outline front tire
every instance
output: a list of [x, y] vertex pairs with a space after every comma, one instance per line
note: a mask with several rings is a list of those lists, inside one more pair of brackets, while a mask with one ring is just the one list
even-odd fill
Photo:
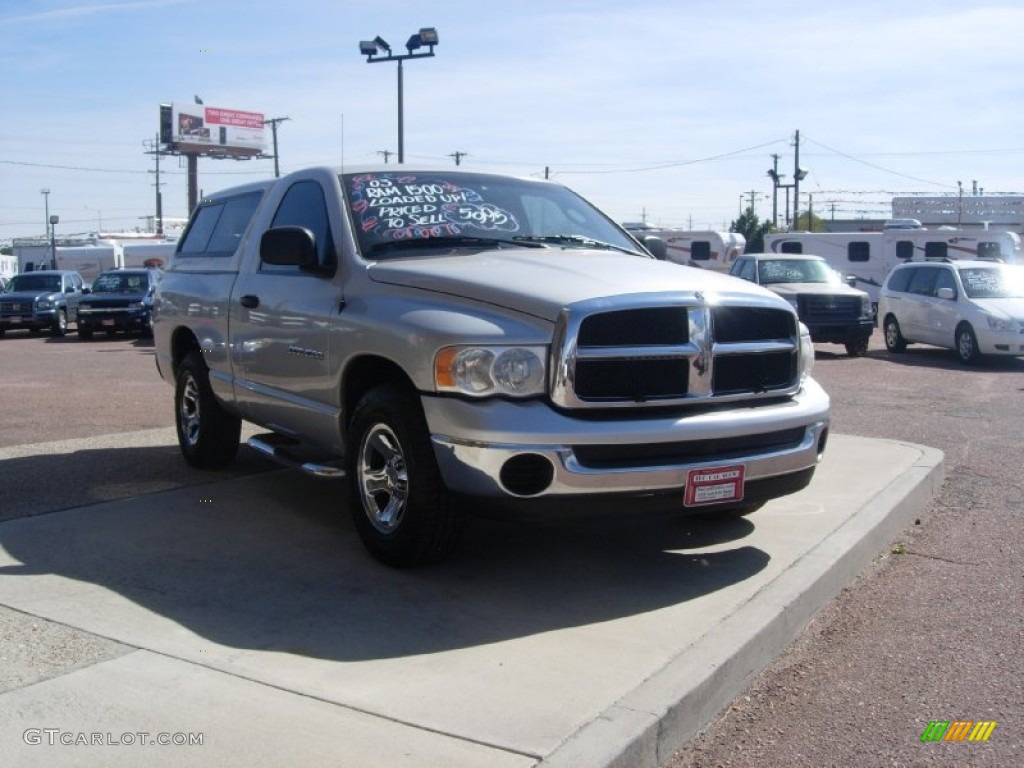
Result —
[[353, 523], [366, 548], [377, 560], [394, 567], [406, 567], [441, 561], [455, 549], [464, 518], [453, 502], [440, 474], [418, 398], [409, 388], [393, 384], [373, 388], [363, 396], [354, 410], [348, 434], [348, 474], [350, 479]]
[[957, 328], [955, 340], [957, 356], [961, 363], [965, 365], [975, 365], [981, 362], [982, 356], [979, 350], [976, 336], [969, 324], [963, 323]]
[[241, 420], [225, 411], [216, 400], [209, 383], [209, 371], [204, 361], [197, 352], [189, 352], [178, 366], [175, 393], [175, 418], [179, 445], [184, 458], [189, 465], [201, 469], [219, 469], [230, 463], [238, 452], [241, 427]]
[[53, 335], [62, 337], [66, 335], [68, 322], [66, 311], [62, 309], [59, 309], [55, 317], [51, 330]]
[[900, 330], [898, 322], [895, 317], [890, 315], [886, 317], [884, 324], [884, 335], [886, 347], [889, 352], [900, 353], [906, 351], [907, 343]]
[[844, 346], [849, 357], [857, 357], [866, 356], [868, 349], [869, 341], [867, 337], [851, 342], [847, 342]]

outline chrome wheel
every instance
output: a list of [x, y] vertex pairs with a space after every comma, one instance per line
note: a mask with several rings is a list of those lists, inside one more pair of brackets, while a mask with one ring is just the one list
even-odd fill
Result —
[[357, 470], [358, 474], [358, 485], [362, 499], [362, 507], [371, 525], [380, 533], [388, 533], [400, 526], [407, 507], [409, 491], [408, 474], [406, 460], [401, 444], [392, 429], [387, 424], [377, 423], [366, 432], [360, 448]]
[[180, 412], [179, 417], [182, 437], [189, 447], [197, 447], [200, 437], [201, 410], [199, 388], [193, 376], [187, 374], [183, 382], [183, 387], [179, 405]]

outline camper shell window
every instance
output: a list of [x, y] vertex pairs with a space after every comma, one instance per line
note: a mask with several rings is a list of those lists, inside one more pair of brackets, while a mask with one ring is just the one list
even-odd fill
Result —
[[856, 241], [848, 244], [848, 260], [851, 262], [865, 262], [869, 260], [870, 256], [870, 244], [865, 241]]

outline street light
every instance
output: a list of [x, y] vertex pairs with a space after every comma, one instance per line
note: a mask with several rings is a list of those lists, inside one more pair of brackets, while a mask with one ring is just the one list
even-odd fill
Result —
[[51, 252], [51, 269], [57, 269], [56, 260], [55, 229], [56, 224], [59, 222], [59, 216], [55, 214], [54, 215], [50, 215], [48, 221], [50, 226]]
[[[396, 61], [398, 65], [397, 70], [398, 132], [398, 150], [397, 155], [399, 164], [404, 163], [404, 125], [403, 102], [403, 61], [409, 59], [434, 57], [434, 48], [439, 42], [437, 30], [431, 27], [420, 29], [418, 33], [411, 35], [406, 44], [407, 54], [393, 55], [391, 46], [379, 35], [371, 41], [360, 41], [359, 46], [360, 54], [366, 56], [368, 63]], [[425, 52], [414, 53], [425, 46], [429, 49]]]
[[44, 229], [47, 236], [49, 235], [49, 221], [48, 198], [50, 192], [50, 188], [44, 188], [39, 191], [44, 197], [45, 210], [44, 217]]

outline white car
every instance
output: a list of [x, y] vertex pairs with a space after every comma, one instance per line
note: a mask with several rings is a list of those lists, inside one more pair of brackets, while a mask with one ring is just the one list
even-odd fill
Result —
[[907, 262], [896, 267], [890, 272], [880, 293], [879, 313], [887, 349], [891, 352], [903, 352], [908, 343], [920, 342], [953, 349], [964, 364], [976, 364], [985, 355], [1024, 356], [1024, 267], [989, 261], [935, 261], [931, 262]]

